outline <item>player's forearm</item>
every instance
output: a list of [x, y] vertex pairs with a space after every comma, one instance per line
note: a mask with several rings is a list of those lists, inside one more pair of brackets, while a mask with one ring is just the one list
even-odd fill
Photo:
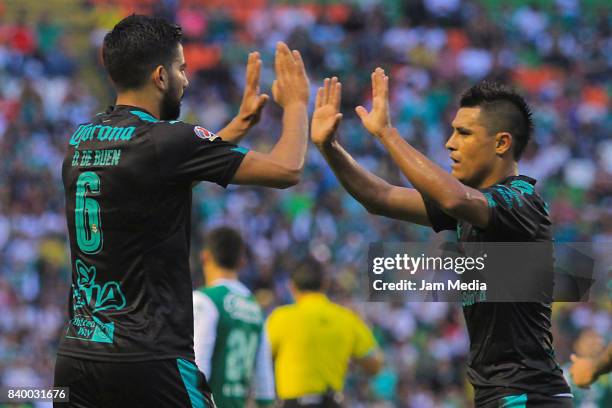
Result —
[[335, 140], [328, 144], [317, 145], [317, 147], [329, 165], [339, 181], [348, 193], [359, 202], [370, 212], [377, 213], [381, 206], [381, 198], [383, 197], [388, 185], [384, 180], [366, 170], [336, 141]]
[[307, 105], [304, 103], [295, 103], [284, 107], [283, 118], [283, 130], [280, 138], [270, 153], [270, 156], [289, 169], [301, 173], [304, 165], [307, 147], [308, 127], [308, 118]]
[[221, 137], [225, 141], [237, 144], [242, 140], [250, 128], [249, 126], [249, 122], [239, 116], [234, 117], [230, 123], [225, 127], [217, 132], [217, 135]]
[[468, 191], [464, 185], [401, 138], [399, 132], [394, 128], [390, 128], [385, 130], [381, 136], [381, 141], [390, 154], [393, 160], [411, 183], [415, 189], [419, 191], [424, 198], [435, 203], [444, 210], [452, 212], [452, 210], [458, 207], [462, 201], [466, 199]]

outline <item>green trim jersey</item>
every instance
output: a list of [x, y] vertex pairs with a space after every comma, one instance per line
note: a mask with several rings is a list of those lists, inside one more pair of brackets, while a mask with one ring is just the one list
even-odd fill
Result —
[[60, 341], [58, 354], [101, 361], [139, 361], [180, 358], [194, 361], [193, 344], [192, 286], [188, 261], [190, 241], [191, 190], [193, 181], [209, 181], [225, 186], [230, 182], [246, 154], [245, 149], [223, 141], [219, 137], [203, 128], [178, 121], [159, 121], [141, 108], [119, 105], [99, 114], [88, 123], [81, 125], [71, 136], [62, 169], [72, 267], [72, 286], [69, 297], [69, 318]]
[[265, 334], [263, 312], [248, 289], [236, 280], [217, 280], [213, 286], [202, 288], [194, 292], [194, 344], [196, 363], [200, 369], [205, 374], [218, 407], [237, 408], [245, 406], [248, 397], [252, 394], [255, 399], [261, 402], [271, 402], [275, 399], [272, 359], [268, 342]]
[[[467, 366], [467, 375], [475, 390], [476, 406], [482, 406], [502, 397], [532, 393], [555, 397], [571, 397], [570, 389], [563, 377], [563, 372], [555, 360], [551, 327], [551, 301], [538, 302], [464, 302], [463, 309], [470, 340], [470, 349]], [[524, 176], [511, 176], [497, 184], [481, 190], [488, 202], [490, 217], [488, 226], [482, 230], [464, 221], [455, 219], [430, 202], [425, 203], [432, 228], [437, 232], [444, 230], [455, 230], [460, 243], [475, 242], [552, 242], [551, 222], [546, 204], [533, 188], [537, 180]]]

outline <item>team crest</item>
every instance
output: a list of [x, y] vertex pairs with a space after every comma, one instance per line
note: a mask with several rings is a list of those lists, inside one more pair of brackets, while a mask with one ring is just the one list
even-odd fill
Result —
[[213, 141], [219, 137], [215, 134], [200, 126], [195, 126], [194, 129], [196, 136], [202, 139], [210, 141]]

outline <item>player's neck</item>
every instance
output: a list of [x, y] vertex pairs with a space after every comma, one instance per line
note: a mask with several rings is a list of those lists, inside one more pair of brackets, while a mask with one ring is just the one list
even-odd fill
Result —
[[509, 177], [518, 175], [518, 163], [515, 161], [510, 161], [512, 162], [504, 163], [501, 167], [497, 168], [486, 177], [476, 188], [481, 189], [489, 187], [498, 183]]
[[136, 91], [127, 91], [117, 94], [116, 105], [125, 105], [132, 106], [143, 109], [158, 119], [160, 118], [160, 111], [159, 102], [150, 96], [146, 90], [140, 90]]
[[235, 270], [227, 269], [219, 267], [212, 267], [207, 270], [206, 277], [207, 286], [213, 286], [217, 283], [221, 281], [227, 280], [234, 281], [238, 281], [238, 275]]
[[303, 299], [308, 297], [312, 297], [312, 295], [317, 296], [325, 296], [325, 294], [321, 291], [308, 291], [294, 290], [293, 292], [293, 296], [296, 301], [299, 301]]

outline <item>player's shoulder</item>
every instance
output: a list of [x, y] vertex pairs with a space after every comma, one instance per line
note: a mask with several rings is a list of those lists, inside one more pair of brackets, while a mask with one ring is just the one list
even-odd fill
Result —
[[507, 187], [524, 195], [529, 196], [539, 197], [539, 195], [535, 188], [536, 180], [532, 178], [525, 176], [518, 176], [507, 181], [506, 185]]
[[332, 304], [336, 309], [339, 316], [344, 321], [348, 324], [354, 325], [363, 323], [363, 320], [358, 313], [348, 307], [332, 303]]
[[191, 137], [195, 139], [200, 139], [211, 142], [221, 138], [213, 132], [202, 126], [178, 120], [172, 120], [168, 121], [143, 122], [150, 124], [150, 131], [154, 133], [159, 133], [165, 135], [179, 135]]
[[217, 307], [213, 300], [204, 289], [206, 288], [201, 288], [193, 291], [193, 305], [194, 313], [207, 313], [211, 311], [211, 309], [216, 309]]
[[282, 305], [277, 307], [272, 311], [268, 317], [267, 322], [268, 326], [284, 326], [285, 322], [290, 322], [295, 320], [297, 309], [296, 304], [288, 304], [286, 305]]
[[192, 294], [194, 303], [197, 301], [198, 302], [199, 302], [205, 299], [209, 299], [211, 297], [207, 294], [209, 293], [209, 289], [205, 287], [201, 287], [199, 288], [194, 290]]
[[208, 298], [214, 302], [217, 302], [223, 298], [229, 291], [227, 287], [220, 285], [216, 285], [214, 286], [210, 286], [202, 287], [195, 291], [195, 292], [199, 293], [199, 296], [204, 296]]
[[325, 315], [332, 318], [336, 322], [345, 326], [352, 326], [360, 321], [358, 314], [348, 307], [334, 302], [328, 299], [324, 302], [318, 302], [316, 306], [318, 313]]
[[485, 189], [486, 190], [499, 190], [499, 191], [511, 189], [514, 191], [517, 191], [523, 194], [532, 195], [537, 193], [535, 189], [536, 180], [530, 177], [522, 175], [516, 176], [511, 176]]
[[501, 205], [506, 206], [511, 208], [516, 206], [521, 207], [525, 202], [532, 203], [537, 203], [545, 205], [544, 201], [535, 188], [536, 180], [527, 176], [519, 175], [521, 176], [513, 176], [508, 178], [502, 182], [493, 185], [483, 190], [482, 191], [491, 207], [495, 207]]

